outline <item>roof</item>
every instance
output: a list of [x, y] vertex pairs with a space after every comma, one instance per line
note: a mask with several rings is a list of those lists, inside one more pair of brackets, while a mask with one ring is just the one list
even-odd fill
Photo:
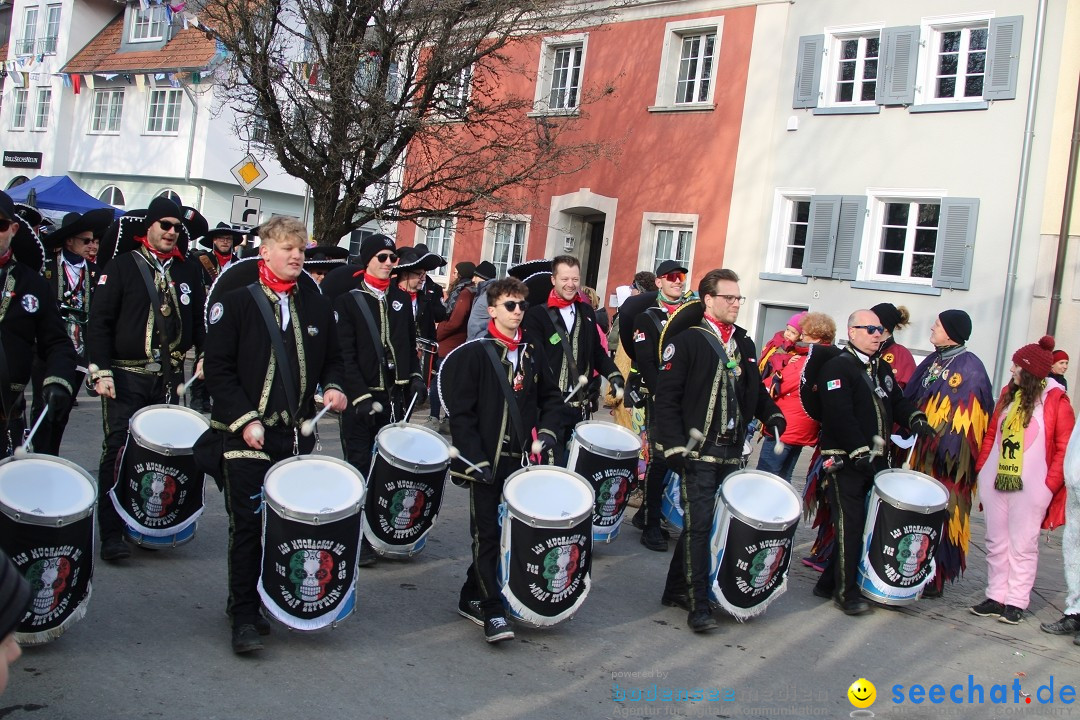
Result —
[[216, 40], [204, 30], [193, 27], [176, 30], [172, 39], [160, 50], [120, 52], [124, 23], [124, 13], [121, 13], [71, 59], [60, 71], [68, 73], [92, 73], [146, 71], [196, 70], [206, 68], [216, 53]]

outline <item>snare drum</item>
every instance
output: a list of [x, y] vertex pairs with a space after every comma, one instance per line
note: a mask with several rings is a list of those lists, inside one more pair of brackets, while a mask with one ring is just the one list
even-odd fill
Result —
[[910, 470], [890, 469], [877, 473], [871, 493], [863, 539], [863, 549], [858, 570], [858, 586], [862, 594], [879, 603], [891, 605], [906, 605], [915, 602], [921, 595], [922, 589], [935, 572], [935, 554], [947, 515], [948, 491], [942, 483], [927, 475]]
[[553, 466], [530, 466], [514, 472], [504, 483], [499, 575], [502, 595], [512, 617], [526, 624], [538, 627], [550, 626], [572, 617], [584, 601], [589, 591], [592, 543], [592, 515], [595, 499], [591, 485], [577, 473]]
[[681, 476], [669, 470], [665, 475], [664, 482], [664, 490], [661, 503], [661, 515], [671, 528], [680, 531], [684, 528], [683, 512], [681, 502]]
[[769, 604], [786, 590], [786, 581], [793, 540], [802, 509], [800, 498], [786, 481], [770, 473], [748, 469], [734, 472], [724, 480], [718, 493], [710, 539], [710, 598], [739, 621], [761, 614]]
[[378, 553], [391, 558], [408, 558], [420, 552], [426, 543], [427, 536], [436, 521], [441, 505], [445, 480], [450, 462], [449, 443], [434, 431], [416, 425], [394, 424], [382, 428], [376, 435], [376, 448], [369, 473], [363, 521], [364, 535]]
[[263, 556], [258, 589], [261, 599], [271, 616], [291, 628], [306, 631], [336, 625], [352, 613], [355, 607], [356, 562], [361, 532], [360, 514], [365, 494], [363, 478], [354, 468], [341, 460], [324, 456], [295, 456], [276, 463], [266, 474], [264, 489]]
[[109, 496], [125, 524], [127, 536], [135, 543], [153, 548], [169, 548], [184, 544], [194, 537], [198, 519], [203, 511], [204, 473], [198, 469], [193, 456], [193, 448], [196, 441], [209, 427], [207, 420], [194, 410], [174, 405], [153, 405], [140, 410], [132, 416], [129, 426], [129, 435], [118, 464], [118, 481]]
[[592, 485], [596, 498], [592, 521], [594, 542], [610, 542], [617, 538], [631, 486], [635, 479], [641, 446], [640, 437], [626, 428], [608, 422], [596, 421], [584, 421], [577, 424], [571, 441], [567, 467], [585, 478]]
[[0, 461], [0, 545], [31, 584], [32, 602], [30, 610], [17, 627], [15, 633], [19, 644], [42, 644], [57, 638], [85, 614], [91, 593], [95, 536], [94, 510], [97, 493], [93, 478], [84, 470], [71, 462], [51, 456], [31, 454], [19, 459], [9, 458]]

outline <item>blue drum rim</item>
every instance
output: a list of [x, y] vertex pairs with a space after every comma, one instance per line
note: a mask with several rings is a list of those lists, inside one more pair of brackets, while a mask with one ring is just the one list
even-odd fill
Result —
[[74, 471], [89, 483], [93, 496], [93, 500], [88, 507], [77, 512], [59, 516], [37, 515], [33, 513], [20, 511], [10, 507], [0, 497], [0, 512], [16, 523], [46, 527], [63, 527], [69, 524], [77, 522], [93, 515], [98, 498], [97, 484], [86, 470], [74, 463], [66, 459], [50, 455], [35, 453], [29, 453], [23, 457], [17, 458], [13, 456], [0, 460], [0, 469], [8, 464], [26, 459], [43, 460], [60, 464]]
[[[367, 493], [367, 487], [365, 479], [353, 466], [342, 460], [330, 456], [316, 455], [301, 455], [287, 458], [276, 463], [269, 469], [264, 477], [264, 489], [263, 498], [266, 505], [272, 509], [279, 516], [285, 519], [315, 526], [335, 522], [339, 520], [351, 517], [362, 510]], [[289, 464], [312, 459], [328, 462], [343, 467], [355, 475], [360, 482], [361, 492], [357, 502], [349, 506], [326, 513], [304, 513], [288, 508], [273, 498], [265, 490], [266, 479], [276, 470]]]
[[194, 445], [190, 447], [163, 446], [143, 438], [137, 434], [134, 427], [136, 418], [141, 414], [154, 410], [167, 409], [171, 411], [180, 411], [194, 416], [204, 423], [206, 431], [210, 429], [210, 423], [199, 413], [193, 409], [178, 405], [158, 404], [145, 407], [133, 414], [129, 422], [129, 435], [140, 447], [168, 457], [188, 455], [193, 455]]
[[[930, 514], [945, 509], [948, 505], [949, 491], [942, 483], [931, 476], [917, 471], [894, 468], [890, 468], [879, 472], [875, 476], [872, 491], [878, 494], [882, 499], [898, 509], [926, 514]], [[915, 475], [929, 481], [939, 488], [945, 496], [945, 500], [939, 505], [930, 506], [921, 504], [917, 505], [897, 499], [880, 488], [876, 480], [880, 477], [900, 473], [907, 475]]]

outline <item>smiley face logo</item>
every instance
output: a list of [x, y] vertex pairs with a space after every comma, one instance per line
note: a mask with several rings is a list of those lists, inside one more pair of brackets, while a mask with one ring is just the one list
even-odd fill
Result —
[[862, 709], [870, 707], [876, 699], [876, 688], [872, 683], [864, 678], [860, 678], [851, 685], [848, 690], [848, 696], [849, 700], [854, 707]]

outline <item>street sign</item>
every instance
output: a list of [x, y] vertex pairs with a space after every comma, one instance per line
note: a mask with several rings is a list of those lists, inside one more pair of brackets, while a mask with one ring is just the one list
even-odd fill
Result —
[[233, 198], [230, 222], [235, 225], [240, 225], [248, 227], [258, 226], [261, 207], [261, 198], [247, 196], [245, 195], [234, 195]]
[[253, 155], [249, 154], [231, 169], [232, 174], [243, 188], [246, 193], [266, 179], [267, 175], [265, 170]]

